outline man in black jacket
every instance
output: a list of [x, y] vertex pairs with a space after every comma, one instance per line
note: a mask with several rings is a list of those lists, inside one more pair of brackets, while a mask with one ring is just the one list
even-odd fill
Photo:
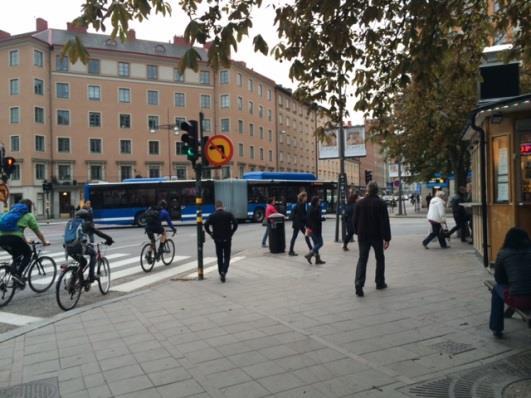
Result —
[[231, 246], [231, 242], [232, 236], [238, 227], [237, 222], [232, 213], [224, 210], [222, 201], [217, 200], [215, 204], [216, 209], [215, 212], [210, 215], [204, 225], [207, 233], [214, 239], [218, 261], [218, 269], [221, 282], [225, 282], [230, 262]]
[[358, 234], [359, 254], [359, 258], [356, 271], [355, 284], [356, 295], [360, 297], [364, 295], [363, 289], [366, 277], [366, 268], [371, 245], [375, 251], [376, 263], [376, 275], [375, 280], [377, 289], [384, 289], [388, 287], [385, 281], [385, 261], [384, 250], [388, 248], [391, 237], [390, 223], [386, 203], [378, 197], [378, 185], [372, 180], [367, 187], [367, 196], [359, 201], [357, 203], [354, 214], [354, 226]]

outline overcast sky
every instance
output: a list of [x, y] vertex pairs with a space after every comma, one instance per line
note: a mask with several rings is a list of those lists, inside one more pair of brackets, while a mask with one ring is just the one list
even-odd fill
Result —
[[[82, 0], [3, 0], [10, 4], [0, 15], [0, 29], [13, 34], [18, 34], [35, 30], [35, 20], [40, 17], [48, 21], [49, 28], [66, 29], [66, 23], [80, 15]], [[141, 23], [134, 22], [130, 25], [136, 32], [136, 37], [140, 39], [168, 42], [172, 40], [174, 35], [183, 35], [188, 20], [186, 15], [177, 6], [177, 1], [169, 0], [173, 7], [172, 17], [151, 16], [149, 20]], [[248, 67], [286, 87], [296, 89], [296, 84], [289, 79], [289, 64], [275, 61], [272, 56], [267, 57], [253, 51], [252, 40], [248, 39], [241, 42], [237, 53], [233, 55], [233, 59], [245, 61]], [[274, 13], [271, 7], [266, 6], [254, 13], [253, 22], [254, 26], [250, 36], [260, 32], [271, 48], [279, 40], [273, 27]], [[361, 115], [357, 115], [351, 118], [354, 124], [361, 123], [362, 119]], [[109, 33], [111, 24], [106, 24]]]

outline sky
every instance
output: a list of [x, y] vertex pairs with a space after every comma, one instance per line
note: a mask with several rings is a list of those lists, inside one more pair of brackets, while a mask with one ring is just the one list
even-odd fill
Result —
[[[10, 5], [4, 9], [0, 16], [0, 30], [14, 34], [18, 34], [35, 30], [35, 20], [40, 17], [48, 21], [48, 28], [66, 29], [66, 23], [80, 15], [83, 0], [9, 0]], [[239, 44], [237, 53], [232, 58], [236, 60], [245, 61], [248, 67], [284, 86], [292, 89], [296, 89], [296, 82], [291, 81], [289, 77], [289, 64], [276, 61], [272, 56], [267, 57], [253, 51], [252, 38], [256, 33], [261, 33], [271, 49], [278, 41], [278, 37], [273, 26], [274, 14], [272, 7], [266, 5], [253, 13], [253, 28], [250, 33], [251, 39], [245, 39]], [[171, 42], [174, 35], [182, 36], [188, 20], [187, 16], [177, 5], [177, 0], [167, 0], [173, 7], [172, 16], [165, 17], [152, 15], [148, 20], [141, 23], [135, 21], [130, 24], [131, 28], [135, 30], [137, 39]], [[361, 114], [350, 113], [353, 124], [363, 123]], [[107, 24], [107, 32], [111, 31], [110, 24]], [[352, 108], [353, 104], [349, 102], [348, 107]]]

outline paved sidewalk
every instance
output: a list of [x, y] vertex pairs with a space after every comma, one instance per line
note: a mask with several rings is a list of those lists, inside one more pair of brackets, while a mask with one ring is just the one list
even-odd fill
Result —
[[[357, 251], [353, 243], [350, 252], [344, 253], [339, 245], [328, 241], [322, 250], [325, 266], [308, 265], [302, 256], [272, 255], [261, 249], [248, 249], [246, 259], [231, 267], [226, 285], [210, 274], [205, 281], [168, 281], [142, 293], [67, 315], [55, 322], [6, 340], [9, 335], [0, 336], [0, 396], [15, 396], [2, 389], [40, 380], [41, 391], [53, 392], [58, 384], [61, 397], [242, 397], [376, 397], [445, 396], [428, 394], [431, 388], [461, 391], [460, 397], [491, 397], [483, 393], [488, 386], [494, 394], [510, 382], [520, 381], [531, 364], [530, 344], [531, 332], [518, 320], [506, 321], [506, 340], [493, 340], [487, 326], [490, 298], [481, 281], [489, 276], [469, 246], [453, 241], [451, 250], [431, 249], [427, 251], [420, 246], [421, 234], [395, 236], [387, 255], [387, 291], [374, 290], [374, 259], [371, 253], [364, 299], [353, 295], [354, 264]], [[499, 369], [499, 363], [508, 364], [505, 379], [483, 376]], [[463, 394], [467, 386], [456, 388], [465, 381], [470, 384], [470, 395]], [[302, 248], [302, 238], [297, 247]]]

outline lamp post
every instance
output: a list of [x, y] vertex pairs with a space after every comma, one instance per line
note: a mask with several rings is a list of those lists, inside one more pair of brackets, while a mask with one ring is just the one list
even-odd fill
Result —
[[168, 178], [171, 179], [172, 172], [171, 161], [171, 134], [172, 130], [175, 135], [178, 135], [180, 130], [180, 126], [176, 124], [165, 124], [161, 125], [157, 125], [156, 128], [152, 128], [150, 129], [150, 133], [156, 133], [156, 131], [160, 129], [167, 130], [168, 132]]

